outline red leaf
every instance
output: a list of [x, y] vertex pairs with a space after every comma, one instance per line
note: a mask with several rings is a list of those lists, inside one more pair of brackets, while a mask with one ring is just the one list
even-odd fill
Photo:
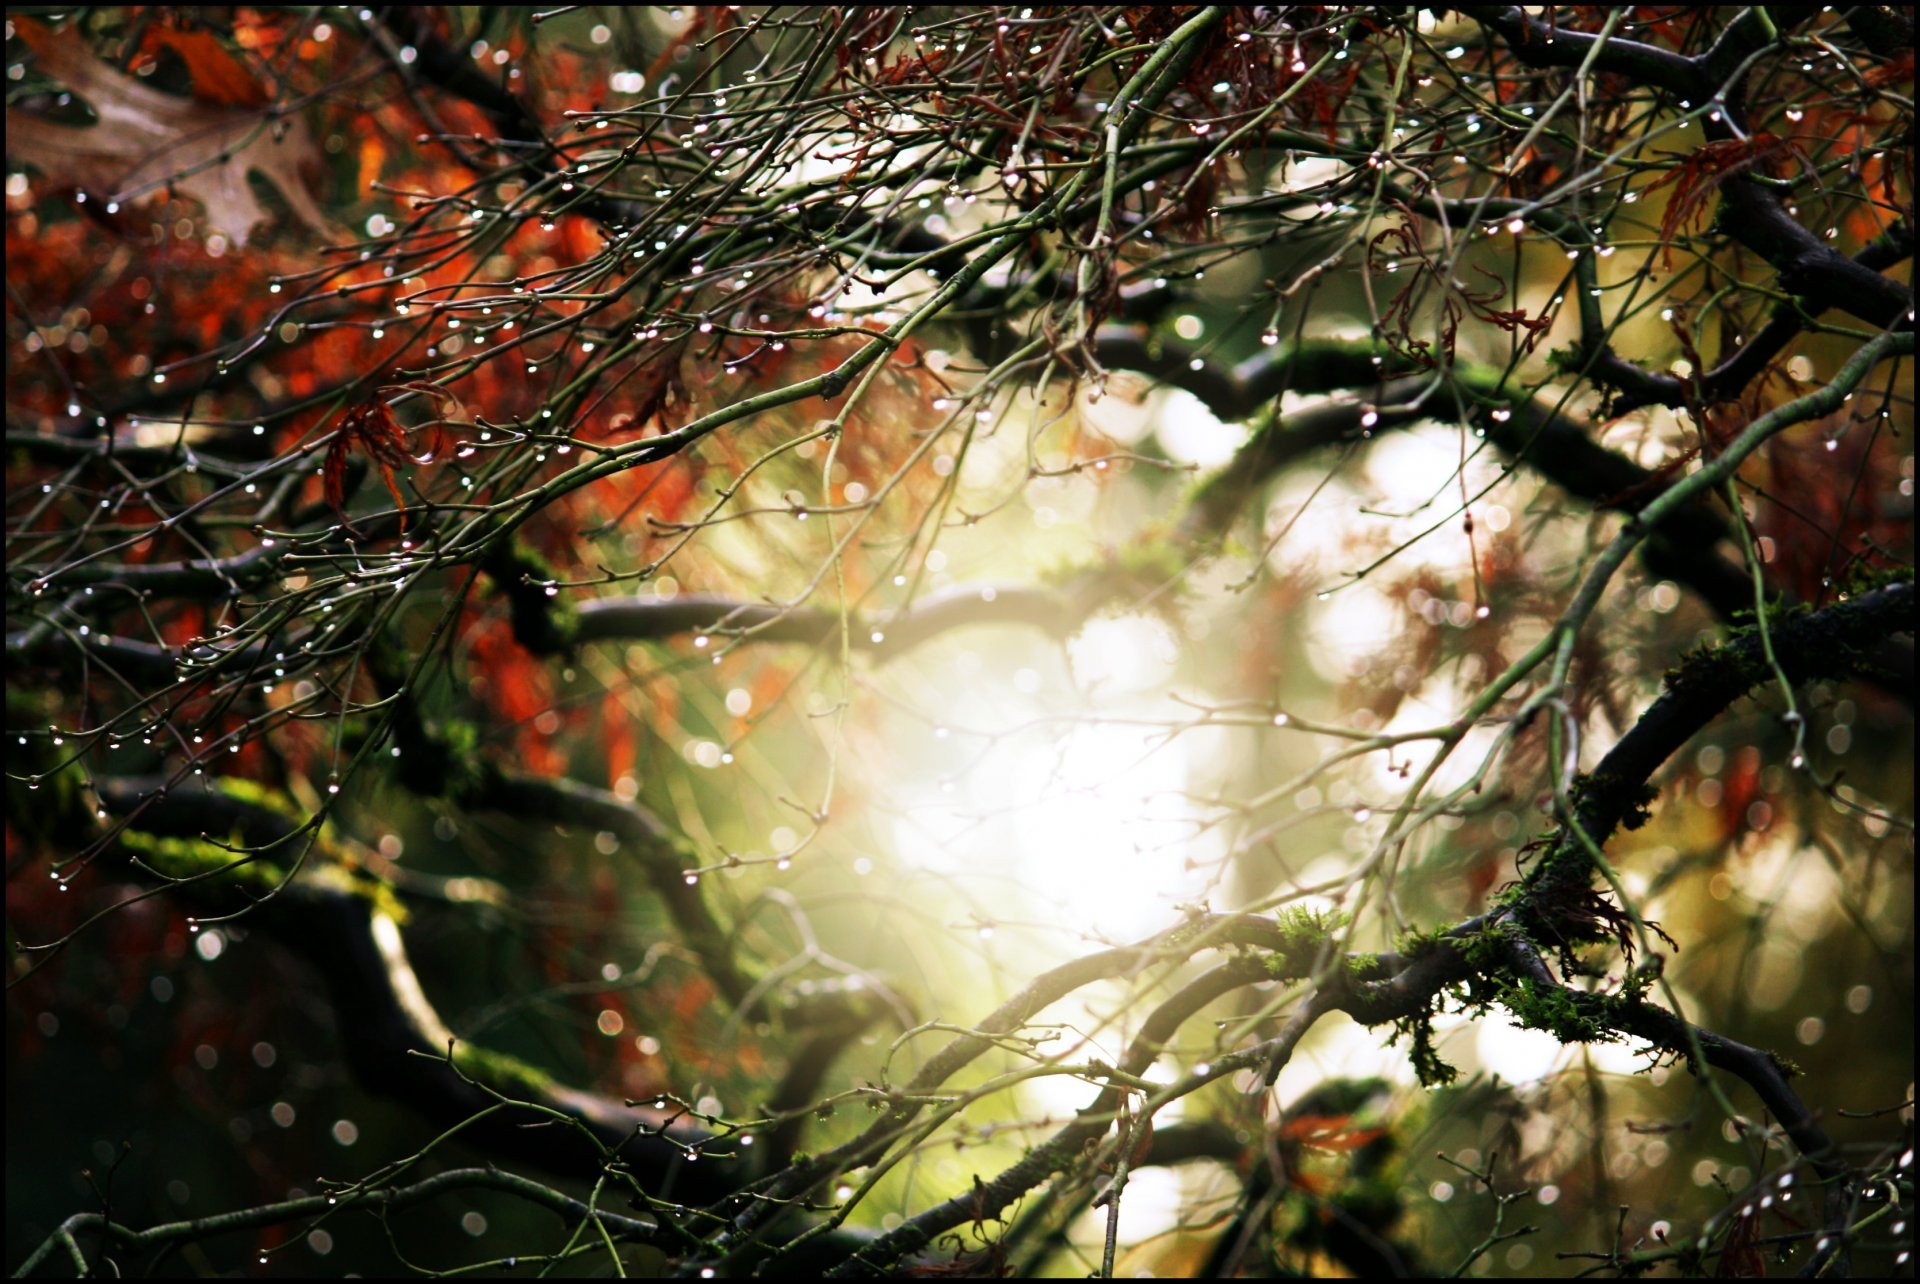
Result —
[[1810, 160], [1787, 140], [1770, 133], [1757, 133], [1748, 138], [1722, 139], [1703, 145], [1645, 190], [1651, 191], [1671, 183], [1675, 189], [1667, 205], [1659, 235], [1665, 247], [1666, 265], [1671, 270], [1673, 238], [1695, 221], [1707, 198], [1723, 183], [1759, 166], [1771, 170], [1771, 160], [1784, 154], [1796, 158], [1809, 173], [1815, 172]]

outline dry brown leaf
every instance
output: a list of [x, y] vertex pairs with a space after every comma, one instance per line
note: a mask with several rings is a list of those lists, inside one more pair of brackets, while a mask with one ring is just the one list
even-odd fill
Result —
[[278, 189], [295, 215], [318, 233], [332, 230], [298, 174], [301, 166], [318, 161], [319, 153], [303, 120], [165, 94], [95, 58], [72, 27], [56, 30], [25, 19], [15, 19], [17, 31], [33, 51], [40, 69], [89, 103], [98, 119], [92, 126], [65, 125], [9, 108], [6, 112], [6, 151], [14, 161], [34, 166], [56, 183], [73, 186], [110, 201], [131, 202], [164, 190], [194, 198], [203, 206], [208, 226], [243, 246], [254, 226], [270, 216], [247, 185], [248, 171], [258, 172]]

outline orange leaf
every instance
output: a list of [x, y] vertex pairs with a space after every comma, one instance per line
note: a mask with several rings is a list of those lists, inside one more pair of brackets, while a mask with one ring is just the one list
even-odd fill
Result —
[[458, 398], [446, 390], [425, 382], [386, 386], [347, 415], [330, 445], [322, 467], [325, 497], [343, 524], [353, 529], [344, 512], [345, 495], [344, 472], [350, 450], [357, 447], [375, 463], [400, 515], [401, 528], [404, 532], [406, 503], [395, 479], [394, 468], [429, 462], [444, 443], [442, 429], [436, 425], [425, 454], [411, 454], [404, 433], [381, 394], [410, 390], [459, 405]]
[[616, 693], [610, 692], [604, 697], [601, 716], [603, 741], [607, 764], [607, 775], [610, 785], [616, 787], [622, 778], [631, 774], [637, 759], [634, 719]]
[[1382, 1136], [1387, 1130], [1379, 1127], [1352, 1127], [1352, 1115], [1302, 1115], [1287, 1122], [1281, 1130], [1282, 1136], [1312, 1148], [1325, 1151], [1344, 1151], [1356, 1149]]
[[149, 42], [171, 48], [185, 63], [192, 78], [196, 97], [202, 101], [222, 106], [246, 109], [262, 108], [272, 101], [271, 95], [237, 58], [207, 31], [183, 31], [155, 28], [149, 32]]

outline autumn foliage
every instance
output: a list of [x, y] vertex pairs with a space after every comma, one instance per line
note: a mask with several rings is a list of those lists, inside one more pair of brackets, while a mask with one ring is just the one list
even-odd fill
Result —
[[1911, 1251], [1912, 678], [1912, 13], [1899, 8], [1171, 6], [126, 8], [7, 18], [9, 1061], [12, 1265], [57, 1270], [594, 1270], [648, 1274], [1267, 1274], [1899, 1272]]

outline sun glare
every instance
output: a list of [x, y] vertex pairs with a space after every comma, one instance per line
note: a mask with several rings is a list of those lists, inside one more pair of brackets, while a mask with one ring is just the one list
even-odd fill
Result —
[[1021, 647], [979, 664], [978, 680], [947, 686], [951, 696], [932, 735], [938, 749], [901, 777], [895, 839], [909, 866], [941, 877], [966, 899], [984, 937], [1026, 924], [1041, 927], [1046, 947], [1071, 951], [1088, 938], [1130, 940], [1175, 922], [1179, 903], [1204, 893], [1206, 866], [1219, 860], [1219, 842], [1200, 830], [1204, 814], [1188, 793], [1204, 740], [1168, 729], [1191, 714], [1167, 697], [1177, 644], [1167, 625], [1154, 617], [1129, 616], [1093, 620], [1059, 652], [1039, 662]]

